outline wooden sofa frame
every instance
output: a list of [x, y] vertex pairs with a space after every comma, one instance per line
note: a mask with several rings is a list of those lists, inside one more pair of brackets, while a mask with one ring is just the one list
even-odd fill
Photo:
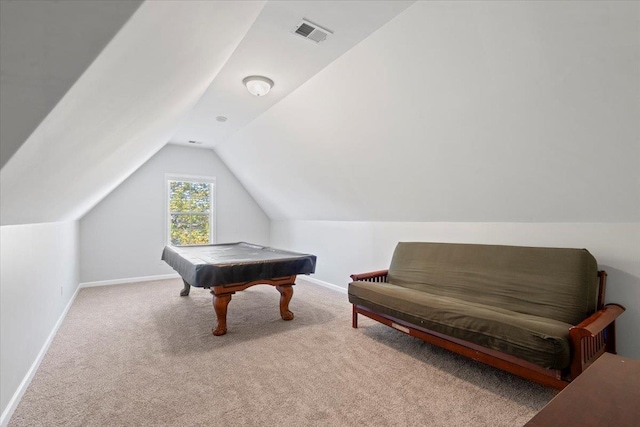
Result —
[[[358, 314], [361, 314], [400, 331], [446, 349], [497, 368], [557, 389], [563, 389], [570, 381], [578, 376], [600, 356], [605, 352], [616, 354], [615, 327], [615, 319], [626, 309], [618, 304], [604, 304], [607, 272], [598, 270], [599, 283], [597, 311], [579, 324], [569, 329], [571, 352], [571, 360], [569, 368], [562, 370], [544, 368], [525, 360], [463, 340], [448, 336], [391, 316], [371, 310], [361, 305], [353, 304], [352, 327], [358, 328]], [[367, 273], [350, 275], [352, 281], [387, 282], [388, 269]]]

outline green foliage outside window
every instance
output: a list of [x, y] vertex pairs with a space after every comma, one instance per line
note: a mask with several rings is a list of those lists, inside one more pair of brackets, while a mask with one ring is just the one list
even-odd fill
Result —
[[169, 191], [170, 231], [170, 243], [177, 246], [203, 244], [210, 244], [210, 238], [211, 192], [211, 184], [185, 181], [169, 181], [170, 186]]

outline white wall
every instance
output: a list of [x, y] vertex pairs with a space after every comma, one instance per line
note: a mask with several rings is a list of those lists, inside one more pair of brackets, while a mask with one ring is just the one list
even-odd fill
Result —
[[394, 248], [398, 241], [425, 241], [584, 248], [588, 249], [596, 258], [601, 269], [605, 269], [608, 274], [606, 301], [620, 303], [628, 309], [618, 320], [618, 352], [624, 356], [640, 358], [640, 223], [618, 224], [520, 223], [444, 223], [313, 221], [273, 221], [271, 228], [271, 246], [312, 253], [318, 256], [316, 275], [312, 277], [346, 288], [351, 274], [388, 268]]
[[160, 259], [162, 250], [165, 245], [165, 173], [216, 177], [216, 225], [217, 243], [243, 241], [261, 244], [269, 244], [270, 223], [268, 218], [239, 182], [212, 150], [171, 145], [167, 145], [80, 220], [81, 282], [89, 282], [167, 274], [175, 272]]
[[16, 226], [0, 226], [0, 363], [0, 406], [4, 416], [8, 405], [35, 361], [75, 292], [79, 283], [78, 264], [78, 222], [66, 222]]

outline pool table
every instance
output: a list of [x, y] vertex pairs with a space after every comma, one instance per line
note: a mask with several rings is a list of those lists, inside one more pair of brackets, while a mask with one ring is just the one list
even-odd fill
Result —
[[293, 294], [293, 285], [298, 274], [311, 274], [315, 272], [316, 260], [315, 255], [286, 251], [243, 242], [233, 243], [186, 246], [166, 246], [162, 254], [162, 259], [181, 275], [185, 287], [180, 291], [180, 296], [188, 296], [192, 286], [210, 289], [213, 296], [213, 305], [217, 318], [217, 325], [212, 331], [215, 336], [225, 335], [227, 331], [226, 321], [227, 308], [233, 294], [259, 284], [274, 285], [281, 295], [280, 302], [280, 313], [283, 320], [291, 320], [295, 317], [288, 307]]

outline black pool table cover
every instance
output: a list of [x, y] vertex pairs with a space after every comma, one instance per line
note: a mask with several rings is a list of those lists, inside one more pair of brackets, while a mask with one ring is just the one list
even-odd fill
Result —
[[304, 274], [315, 273], [316, 259], [315, 255], [291, 252], [243, 242], [233, 243], [186, 246], [165, 246], [162, 255], [162, 259], [181, 275], [184, 280], [191, 286], [208, 288], [218, 286]]

